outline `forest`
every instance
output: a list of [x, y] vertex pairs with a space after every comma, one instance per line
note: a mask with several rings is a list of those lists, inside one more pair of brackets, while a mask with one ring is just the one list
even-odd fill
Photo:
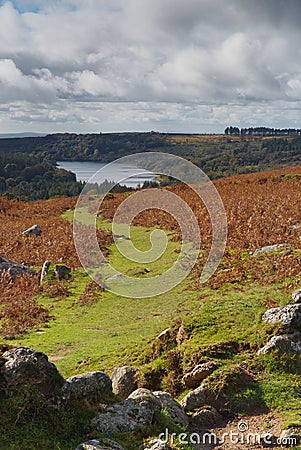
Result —
[[57, 169], [56, 162], [64, 160], [75, 161], [96, 161], [109, 162], [130, 154], [153, 151], [158, 152], [166, 152], [177, 155], [191, 161], [203, 170], [210, 178], [214, 179], [227, 176], [293, 166], [301, 164], [301, 137], [298, 130], [288, 133], [285, 129], [282, 134], [260, 135], [258, 130], [276, 130], [263, 127], [235, 131], [236, 127], [230, 127], [224, 135], [178, 134], [166, 134], [157, 132], [137, 133], [63, 134], [54, 134], [41, 137], [0, 139], [0, 193], [6, 193], [16, 198], [29, 200], [44, 199], [59, 195], [73, 196], [79, 194], [84, 185], [76, 181], [75, 175], [62, 169]]

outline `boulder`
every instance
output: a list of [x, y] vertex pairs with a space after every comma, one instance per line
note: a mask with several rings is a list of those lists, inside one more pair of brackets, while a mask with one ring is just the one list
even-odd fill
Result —
[[111, 377], [112, 383], [112, 387], [113, 393], [119, 396], [123, 399], [126, 399], [131, 393], [137, 389], [137, 384], [136, 377], [138, 372], [135, 368], [128, 366], [121, 367], [115, 368]]
[[178, 402], [174, 399], [172, 397], [169, 393], [160, 391], [156, 391], [152, 393], [160, 402], [161, 409], [166, 410], [168, 416], [171, 421], [185, 429], [188, 425], [189, 422], [188, 417]]
[[124, 450], [124, 448], [119, 444], [118, 443], [107, 438], [103, 438], [95, 440], [94, 439], [84, 443], [80, 444], [76, 449], [77, 450]]
[[35, 385], [42, 394], [47, 397], [53, 397], [59, 388], [63, 385], [64, 381], [63, 377], [60, 375], [55, 365], [48, 361], [48, 357], [43, 353], [27, 347], [18, 347], [3, 353], [2, 357], [5, 362], [1, 365], [0, 372], [4, 381], [6, 388], [17, 387], [21, 388], [28, 383]]
[[67, 279], [71, 277], [71, 268], [68, 267], [64, 265], [55, 265], [54, 267], [54, 271], [55, 275], [58, 280]]
[[274, 252], [285, 249], [286, 248], [292, 248], [292, 245], [288, 243], [280, 243], [282, 244], [277, 244], [265, 246], [257, 249], [252, 253], [252, 257], [255, 257], [261, 254], [272, 252]]
[[258, 355], [271, 353], [273, 351], [277, 350], [281, 353], [301, 353], [301, 334], [297, 333], [294, 334], [274, 336], [268, 341], [268, 343], [257, 352]]
[[62, 399], [65, 404], [73, 401], [77, 401], [87, 403], [92, 406], [106, 401], [112, 397], [112, 385], [111, 380], [108, 375], [100, 371], [92, 372], [81, 375], [73, 376], [67, 379], [64, 384], [61, 391]]
[[159, 439], [154, 439], [156, 440], [152, 440], [147, 443], [143, 444], [142, 449], [143, 450], [172, 450], [172, 448], [165, 442]]
[[18, 276], [30, 275], [31, 276], [35, 274], [34, 270], [22, 264], [16, 263], [7, 259], [0, 257], [0, 277], [7, 275], [12, 276], [10, 277], [14, 278]]
[[301, 303], [301, 289], [299, 289], [293, 292], [291, 297], [295, 304], [296, 303]]
[[211, 408], [201, 409], [201, 410], [194, 413], [190, 418], [190, 425], [194, 428], [205, 428], [210, 427], [208, 428], [216, 427], [221, 425], [223, 421], [223, 417], [221, 415], [214, 407], [209, 407]]
[[295, 330], [301, 330], [301, 304], [288, 304], [287, 306], [281, 307], [272, 308], [268, 310], [263, 314], [262, 319], [264, 322], [271, 323], [275, 323], [279, 322], [283, 324], [287, 328]]
[[28, 236], [32, 235], [39, 236], [41, 233], [41, 228], [36, 224], [26, 230], [22, 232], [23, 235]]
[[202, 407], [211, 403], [213, 397], [211, 392], [207, 388], [202, 385], [190, 392], [180, 401], [180, 404], [184, 410], [184, 411], [189, 412], [191, 412]]
[[290, 429], [283, 430], [280, 436], [280, 441], [282, 446], [283, 445], [289, 447], [295, 446], [301, 442], [301, 429], [299, 428], [288, 428]]
[[121, 403], [114, 404], [107, 407], [104, 412], [99, 413], [91, 422], [93, 427], [99, 432], [109, 436], [116, 433], [133, 431], [137, 428], [148, 426], [152, 424], [155, 412], [160, 410], [159, 402], [157, 400], [153, 395], [140, 401], [138, 401], [132, 398], [127, 399]]
[[204, 379], [210, 375], [217, 369], [217, 365], [213, 362], [209, 362], [211, 361], [200, 364], [193, 368], [193, 370], [187, 373], [183, 376], [182, 381], [186, 388], [195, 388], [200, 385], [200, 384]]
[[160, 410], [161, 406], [159, 401], [153, 394], [150, 390], [143, 388], [139, 388], [132, 392], [128, 397], [128, 399], [133, 399], [137, 401], [139, 403], [144, 403], [151, 406], [155, 410]]

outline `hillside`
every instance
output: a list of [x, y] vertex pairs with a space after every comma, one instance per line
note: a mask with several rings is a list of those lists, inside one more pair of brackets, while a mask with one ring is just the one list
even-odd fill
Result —
[[[217, 368], [205, 381], [206, 386], [214, 392], [219, 401], [220, 410], [229, 425], [243, 415], [250, 425], [277, 432], [289, 426], [301, 426], [301, 407], [300, 354], [275, 349], [269, 353], [257, 353], [274, 336], [286, 333], [279, 323], [264, 323], [261, 318], [267, 309], [292, 303], [291, 293], [300, 287], [301, 242], [300, 238], [301, 222], [300, 195], [301, 167], [221, 178], [214, 182], [225, 205], [228, 222], [228, 240], [225, 255], [216, 273], [202, 286], [199, 282], [199, 276], [210, 248], [211, 230], [209, 218], [203, 205], [197, 202], [187, 187], [177, 185], [166, 188], [184, 199], [194, 211], [200, 225], [202, 249], [198, 262], [187, 279], [171, 291], [156, 297], [139, 300], [119, 297], [94, 284], [80, 266], [72, 241], [72, 210], [76, 204], [73, 197], [26, 203], [0, 198], [0, 236], [2, 257], [40, 269], [46, 259], [56, 263], [62, 263], [72, 268], [72, 279], [68, 281], [50, 280], [39, 289], [36, 277], [14, 282], [3, 280], [1, 302], [0, 331], [3, 348], [22, 345], [46, 352], [64, 376], [96, 370], [102, 370], [110, 374], [115, 366], [130, 365], [140, 369], [139, 385], [154, 390], [165, 390], [180, 399], [189, 391], [183, 384], [183, 377], [201, 362], [213, 361]], [[177, 224], [169, 215], [158, 210], [147, 210], [137, 216], [131, 231], [131, 238], [139, 249], [149, 248], [149, 232], [158, 226], [168, 231], [168, 245], [163, 258], [148, 265], [130, 262], [122, 258], [112, 240], [110, 223], [117, 207], [130, 193], [109, 195], [104, 204], [98, 223], [98, 240], [113, 266], [135, 277], [153, 276], [167, 269], [176, 258], [180, 248], [180, 236]], [[18, 434], [22, 434], [25, 444], [17, 447], [13, 442], [16, 436], [7, 419], [3, 420], [6, 437], [0, 447], [10, 449], [53, 448], [70, 449], [67, 427], [60, 427], [50, 436], [46, 425], [38, 432], [41, 425], [34, 416], [23, 421], [21, 404], [18, 419]], [[34, 223], [38, 223], [42, 230], [41, 236], [24, 237], [21, 232]], [[135, 435], [138, 444], [121, 435], [116, 437], [129, 450], [135, 450], [143, 437]], [[277, 244], [287, 244], [282, 248], [251, 255], [259, 248]], [[156, 337], [169, 327], [167, 338], [162, 341]], [[83, 432], [75, 440], [88, 436]], [[171, 138], [182, 141], [183, 137]]]
[[87, 134], [83, 135], [71, 134], [55, 134], [42, 137], [33, 137], [10, 139], [0, 139], [0, 193], [7, 192], [18, 198], [39, 199], [45, 199], [58, 195], [76, 195], [80, 192], [82, 187], [80, 183], [76, 183], [73, 175], [61, 169], [55, 168], [56, 161], [66, 160], [110, 162], [126, 155], [147, 151], [165, 152], [177, 155], [191, 161], [202, 169], [210, 178], [214, 179], [231, 175], [295, 166], [301, 163], [301, 137], [297, 135], [278, 136], [226, 135], [202, 135], [166, 134], [151, 132], [143, 133]]

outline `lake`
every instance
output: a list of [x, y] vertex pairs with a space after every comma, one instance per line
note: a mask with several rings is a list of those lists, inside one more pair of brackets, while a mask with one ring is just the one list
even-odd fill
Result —
[[[157, 175], [144, 169], [138, 169], [141, 173], [137, 175], [137, 167], [130, 164], [114, 163], [114, 165], [109, 165], [106, 169], [101, 171], [93, 181], [102, 184], [105, 180], [110, 181], [117, 182], [128, 187], [135, 188], [142, 186], [145, 181], [154, 181], [156, 176]], [[108, 164], [95, 161], [58, 161], [57, 163], [58, 167], [75, 173], [77, 181], [87, 182], [95, 173], [104, 168]]]

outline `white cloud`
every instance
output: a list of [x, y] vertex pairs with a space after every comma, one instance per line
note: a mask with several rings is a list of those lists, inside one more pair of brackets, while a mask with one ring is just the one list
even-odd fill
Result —
[[[274, 0], [272, 9], [270, 0], [255, 0], [248, 2], [240, 0], [167, 0], [65, 0], [17, 0], [3, 3], [0, 9], [0, 118], [2, 125], [9, 131], [24, 127], [23, 120], [36, 129], [49, 127], [48, 131], [55, 131], [54, 126], [62, 127], [69, 123], [73, 130], [92, 131], [94, 126], [103, 125], [102, 129], [163, 129], [186, 131], [221, 131], [228, 123], [246, 124], [255, 119], [266, 125], [275, 119], [271, 125], [280, 126], [290, 125], [287, 120], [295, 120], [301, 95], [300, 65], [301, 61], [301, 31], [297, 20], [301, 12], [301, 3], [297, 0]], [[6, 118], [3, 110], [8, 104], [11, 114]], [[279, 115], [279, 105], [285, 110]]]

